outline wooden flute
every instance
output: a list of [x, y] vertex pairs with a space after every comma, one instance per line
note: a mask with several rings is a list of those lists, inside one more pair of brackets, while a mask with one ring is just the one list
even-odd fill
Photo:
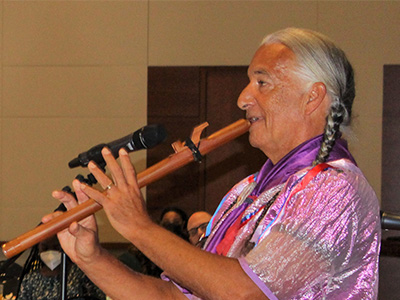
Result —
[[[200, 139], [200, 135], [204, 128], [208, 126], [208, 123], [204, 123], [194, 128], [190, 139], [185, 143], [178, 141], [172, 144], [175, 153], [161, 161], [141, 172], [137, 176], [139, 187], [141, 188], [171, 173], [196, 159], [196, 155], [206, 154], [243, 134], [249, 130], [250, 124], [247, 120], [241, 119], [227, 126], [204, 139]], [[89, 200], [68, 211], [46, 223], [39, 226], [2, 245], [2, 251], [7, 258], [10, 258], [65, 229], [73, 222], [82, 220], [100, 210], [103, 207], [93, 199]]]

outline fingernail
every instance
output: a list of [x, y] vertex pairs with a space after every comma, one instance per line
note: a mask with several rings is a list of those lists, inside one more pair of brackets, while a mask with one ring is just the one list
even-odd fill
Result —
[[128, 155], [128, 153], [125, 148], [121, 148], [120, 151], [120, 155]]
[[102, 150], [103, 153], [106, 154], [111, 154], [111, 151], [106, 147], [105, 146]]

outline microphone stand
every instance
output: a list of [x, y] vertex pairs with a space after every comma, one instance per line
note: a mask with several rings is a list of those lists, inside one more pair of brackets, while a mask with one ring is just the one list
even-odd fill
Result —
[[60, 300], [67, 300], [67, 256], [64, 251], [61, 251], [61, 257], [60, 284]]

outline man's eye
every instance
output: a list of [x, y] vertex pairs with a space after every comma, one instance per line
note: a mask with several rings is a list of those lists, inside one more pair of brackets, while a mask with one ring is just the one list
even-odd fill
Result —
[[258, 85], [263, 86], [267, 84], [266, 82], [262, 80], [259, 80], [257, 81]]

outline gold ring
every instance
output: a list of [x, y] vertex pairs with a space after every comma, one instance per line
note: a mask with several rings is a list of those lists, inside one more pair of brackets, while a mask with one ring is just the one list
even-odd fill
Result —
[[106, 189], [107, 191], [111, 189], [113, 185], [113, 183], [111, 183], [105, 187], [105, 191]]

